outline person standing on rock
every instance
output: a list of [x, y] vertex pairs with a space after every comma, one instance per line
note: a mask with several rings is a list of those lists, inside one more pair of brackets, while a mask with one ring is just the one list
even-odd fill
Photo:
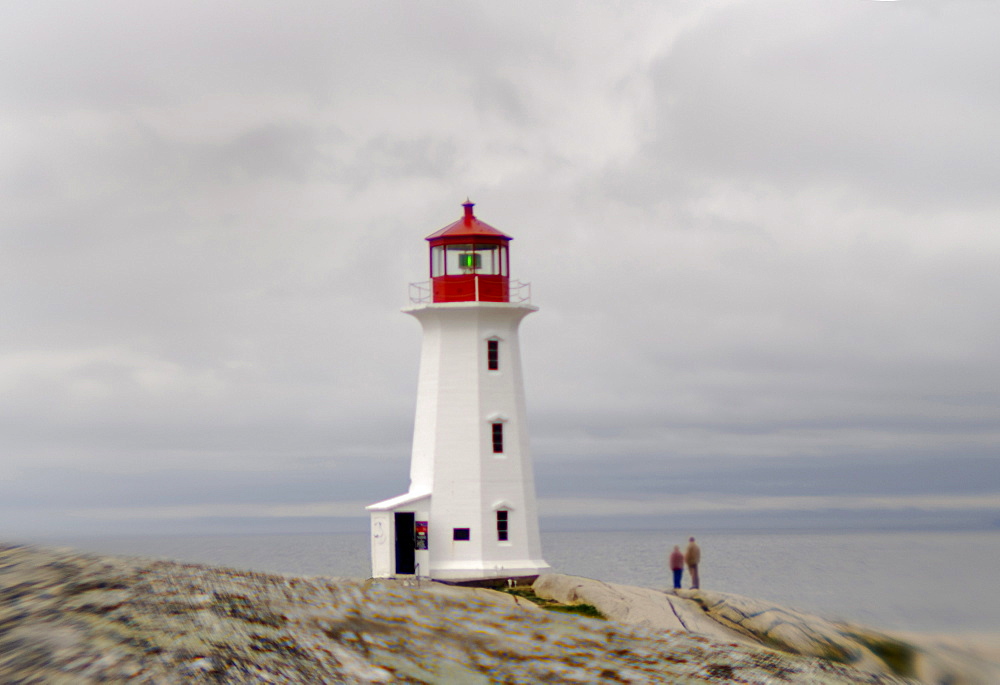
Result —
[[669, 559], [670, 568], [673, 574], [673, 585], [674, 589], [680, 589], [682, 580], [683, 570], [685, 562], [685, 558], [684, 554], [680, 549], [679, 545], [675, 545]]
[[699, 583], [698, 566], [700, 562], [701, 553], [700, 548], [697, 544], [694, 537], [690, 537], [687, 547], [684, 554], [684, 558], [688, 568], [689, 573], [691, 577], [691, 589], [699, 589], [700, 585]]

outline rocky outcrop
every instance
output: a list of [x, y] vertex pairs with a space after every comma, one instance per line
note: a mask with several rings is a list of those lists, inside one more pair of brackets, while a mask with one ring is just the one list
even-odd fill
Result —
[[657, 631], [679, 630], [745, 645], [767, 647], [794, 654], [816, 657], [838, 663], [845, 663], [865, 672], [908, 677], [927, 683], [1000, 684], [1000, 667], [971, 650], [942, 645], [939, 641], [912, 635], [905, 636], [829, 620], [762, 601], [735, 595], [702, 590], [665, 591], [619, 585], [577, 577], [552, 574], [538, 577], [533, 588], [537, 595], [566, 603], [588, 603], [613, 620]]
[[739, 641], [746, 642], [745, 636], [724, 627], [709, 617], [694, 604], [678, 601], [677, 597], [660, 590], [610, 583], [578, 577], [558, 574], [547, 574], [539, 577], [532, 587], [539, 597], [550, 599], [566, 604], [589, 604], [595, 607], [608, 619], [658, 632], [667, 631], [678, 631], [697, 634], [716, 640], [726, 642]]
[[[414, 587], [392, 582], [290, 577], [180, 563], [83, 555], [71, 551], [0, 545], [0, 682], [87, 684], [101, 682], [172, 683], [449, 683], [464, 685], [495, 683], [896, 683], [904, 679], [824, 659], [783, 653], [746, 639], [719, 639], [723, 631], [707, 636], [681, 628], [662, 630], [654, 625], [654, 612], [631, 608], [618, 620], [603, 621], [551, 614], [520, 598], [496, 592], [426, 583]], [[658, 593], [632, 588], [641, 603]], [[680, 625], [691, 627], [685, 614]]]

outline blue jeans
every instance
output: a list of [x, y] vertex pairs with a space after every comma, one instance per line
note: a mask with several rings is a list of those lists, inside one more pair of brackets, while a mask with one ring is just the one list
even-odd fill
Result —
[[674, 588], [678, 590], [681, 586], [681, 582], [683, 573], [683, 569], [673, 569], [673, 574]]

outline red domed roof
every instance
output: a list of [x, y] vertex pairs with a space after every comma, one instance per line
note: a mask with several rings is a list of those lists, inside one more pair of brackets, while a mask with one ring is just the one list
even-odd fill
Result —
[[427, 236], [426, 240], [431, 241], [456, 238], [489, 238], [507, 240], [512, 240], [512, 238], [475, 217], [472, 210], [474, 203], [468, 201], [462, 205], [466, 210], [463, 218]]

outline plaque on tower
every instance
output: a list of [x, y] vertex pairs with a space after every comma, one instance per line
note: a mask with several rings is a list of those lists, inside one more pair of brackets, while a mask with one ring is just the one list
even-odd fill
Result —
[[414, 550], [428, 550], [428, 521], [416, 521], [415, 527]]

